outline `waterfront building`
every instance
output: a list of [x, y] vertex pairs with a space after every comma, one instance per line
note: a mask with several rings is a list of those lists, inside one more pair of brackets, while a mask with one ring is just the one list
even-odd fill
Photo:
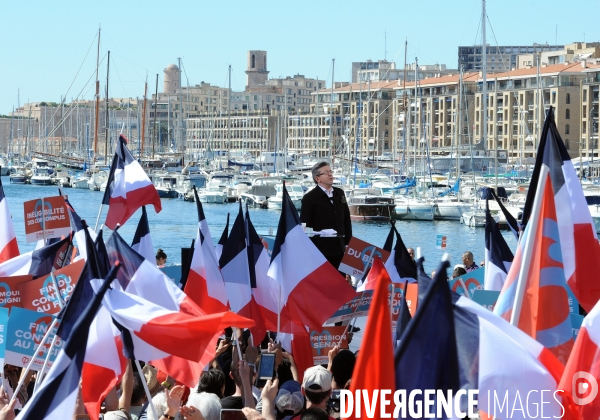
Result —
[[600, 105], [600, 65], [587, 65], [585, 70], [581, 70], [584, 76], [581, 82], [580, 122], [581, 142], [581, 155], [594, 161], [598, 156], [598, 139], [600, 127], [599, 115]]
[[[486, 49], [487, 73], [509, 71], [517, 68], [518, 58], [519, 54], [528, 54], [539, 53], [562, 50], [565, 46], [561, 45], [535, 44], [528, 46], [491, 46], [488, 44]], [[483, 50], [481, 45], [473, 46], [458, 46], [458, 68], [462, 68], [466, 72], [482, 70], [482, 54]]]
[[517, 68], [523, 68], [533, 66], [537, 66], [539, 61], [541, 65], [547, 65], [560, 64], [570, 62], [579, 62], [586, 60], [588, 63], [600, 58], [600, 42], [589, 43], [581, 42], [574, 43], [565, 45], [563, 49], [526, 54], [519, 54], [518, 59], [518, 64]]

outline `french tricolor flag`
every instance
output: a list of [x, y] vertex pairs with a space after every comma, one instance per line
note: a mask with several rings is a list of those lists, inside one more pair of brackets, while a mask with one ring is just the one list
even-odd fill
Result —
[[498, 225], [491, 215], [488, 202], [486, 199], [485, 247], [485, 279], [484, 286], [485, 290], [501, 291], [513, 261], [514, 256], [499, 229]]
[[256, 287], [256, 282], [252, 283], [252, 279], [250, 271], [250, 261], [248, 251], [248, 245], [245, 222], [244, 220], [241, 201], [239, 207], [239, 212], [233, 224], [231, 232], [223, 249], [223, 253], [219, 262], [224, 280], [230, 307], [232, 311], [246, 317], [256, 321], [256, 326], [251, 331], [255, 342], [262, 341], [266, 333], [266, 329], [260, 308], [252, 294], [252, 287]]
[[215, 253], [217, 261], [220, 261], [223, 249], [228, 237], [229, 223], [230, 215], [228, 212], [227, 217], [227, 221], [221, 236], [216, 246], [215, 247]]
[[197, 207], [198, 219], [199, 227], [202, 234], [211, 246], [211, 251], [215, 260], [218, 261], [220, 257], [220, 254], [218, 257], [214, 246], [212, 238], [206, 218], [204, 213], [202, 204], [198, 197], [197, 191], [195, 186], [193, 186], [194, 196], [195, 194], [195, 199]]
[[152, 263], [156, 261], [154, 250], [150, 233], [148, 218], [145, 206], [142, 206], [142, 215], [139, 221], [132, 243], [131, 247], [148, 261]]
[[298, 325], [306, 326], [312, 329], [321, 329], [322, 325], [345, 303], [354, 298], [356, 294], [354, 290], [314, 245], [303, 230], [298, 214], [285, 188], [283, 188], [283, 194], [282, 209], [269, 269], [268, 274], [271, 278], [277, 280], [281, 288], [281, 331], [294, 333]]
[[109, 206], [105, 224], [109, 229], [114, 230], [118, 224], [123, 225], [141, 206], [153, 204], [156, 212], [160, 212], [162, 208], [160, 198], [154, 186], [141, 166], [134, 158], [126, 146], [127, 140], [124, 136], [120, 135], [115, 155], [113, 159], [102, 204]]
[[[412, 257], [409, 255], [406, 247], [401, 237], [394, 224], [392, 224], [388, 236], [384, 245], [384, 250], [391, 252], [390, 255], [385, 263], [385, 267], [393, 283], [403, 283], [407, 281], [411, 283], [417, 282], [417, 271], [416, 264]], [[392, 250], [392, 245], [394, 237], [396, 238], [396, 244]]]
[[0, 227], [1, 225], [0, 234], [0, 264], [19, 255], [19, 250], [12, 220], [3, 188], [1, 180], [0, 181]]
[[595, 419], [600, 417], [600, 401], [598, 397], [600, 377], [600, 343], [600, 303], [598, 303], [584, 319], [559, 385], [560, 389], [566, 390], [578, 403], [575, 408], [579, 419]]
[[[203, 232], [204, 225], [206, 221], [200, 200], [196, 200], [199, 218], [197, 235], [190, 268], [185, 286], [184, 291], [194, 302], [208, 314], [213, 313], [222, 312], [228, 310], [228, 303], [227, 294], [223, 278], [216, 259], [212, 239], [206, 237]], [[208, 231], [208, 225], [204, 228]]]
[[[82, 222], [82, 220], [73, 207], [66, 196], [64, 198], [69, 214], [70, 218], [71, 229], [74, 233], [74, 238], [77, 245], [77, 249], [79, 253], [80, 258], [86, 260], [87, 258], [86, 239], [84, 231], [84, 225]], [[96, 234], [94, 230], [89, 227], [87, 227], [88, 232], [94, 241], [96, 237]]]
[[16, 276], [23, 275], [31, 275], [35, 278], [47, 275], [53, 271], [61, 268], [69, 264], [70, 251], [72, 236], [70, 235], [62, 239], [49, 245], [43, 247], [15, 257], [0, 264], [0, 277]]
[[388, 284], [392, 283], [390, 276], [386, 268], [380, 258], [376, 256], [373, 259], [371, 268], [364, 282], [361, 283], [357, 288], [356, 292], [361, 292], [367, 290], [375, 290], [378, 284], [381, 282]]

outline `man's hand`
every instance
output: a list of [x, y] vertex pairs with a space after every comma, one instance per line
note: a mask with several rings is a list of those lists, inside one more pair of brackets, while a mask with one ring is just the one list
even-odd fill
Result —
[[246, 350], [246, 360], [248, 363], [255, 364], [257, 361], [259, 353], [258, 347], [256, 347], [251, 344], [249, 344]]
[[339, 353], [340, 349], [339, 345], [336, 344], [328, 353], [328, 370], [331, 371], [332, 362], [335, 356]]
[[184, 386], [180, 385], [174, 387], [170, 390], [165, 390], [167, 409], [164, 413], [174, 417], [177, 413], [181, 405], [181, 401], [184, 391]]
[[7, 393], [4, 389], [3, 384], [0, 388], [0, 420], [11, 420], [15, 419], [15, 415], [14, 408], [17, 402], [17, 399], [14, 399], [11, 403]]
[[247, 420], [266, 420], [257, 410], [246, 407], [242, 409], [242, 411], [246, 417]]
[[205, 419], [200, 411], [201, 410], [199, 410], [193, 407], [183, 406], [179, 409], [180, 414], [183, 415], [185, 420], [205, 420]]
[[275, 380], [267, 380], [267, 381], [261, 392], [261, 396], [263, 401], [267, 400], [273, 403], [277, 395], [278, 391], [278, 388], [279, 382], [277, 377]]
[[220, 340], [217, 348], [216, 351], [215, 357], [217, 357], [225, 352], [231, 347], [231, 343], [228, 341], [224, 339], [222, 340]]

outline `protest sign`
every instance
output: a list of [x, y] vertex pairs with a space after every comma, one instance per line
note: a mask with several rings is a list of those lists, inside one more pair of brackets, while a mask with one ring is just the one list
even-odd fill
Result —
[[18, 285], [32, 280], [34, 276], [28, 275], [21, 276], [0, 277], [0, 307], [9, 308], [15, 306], [22, 307]]
[[[369, 311], [373, 292], [371, 289], [366, 291], [357, 293], [356, 297], [351, 300], [338, 309], [326, 323], [329, 324], [354, 318], [359, 317], [367, 316]], [[407, 285], [407, 304], [412, 317], [414, 315], [417, 306], [418, 286], [415, 282]], [[393, 311], [392, 316], [394, 321], [398, 317], [401, 300], [401, 296], [403, 292], [403, 285], [396, 283], [394, 289], [394, 297], [392, 301], [392, 305]], [[390, 302], [390, 294], [388, 289], [387, 301]]]
[[[18, 289], [20, 293], [21, 305], [24, 308], [48, 314], [57, 314], [61, 310], [52, 277], [50, 275], [27, 282], [19, 284]], [[62, 300], [66, 301], [71, 294], [80, 276], [85, 264], [85, 260], [80, 260], [72, 264], [53, 273], [58, 284]]]
[[275, 238], [273, 237], [269, 237], [263, 236], [262, 238], [261, 236], [261, 241], [267, 250], [267, 255], [268, 253], [269, 258], [271, 258], [275, 242]]
[[344, 349], [348, 349], [348, 338], [346, 330], [347, 326], [331, 326], [329, 327], [325, 327], [320, 331], [312, 330], [310, 333], [310, 339], [314, 363], [315, 365], [328, 363], [328, 352], [341, 341], [340, 348]]
[[584, 316], [577, 314], [570, 314], [570, 319], [572, 327], [573, 334], [573, 338], [576, 339], [578, 335], [584, 319]]
[[28, 243], [38, 241], [39, 239], [58, 238], [69, 235], [71, 230], [69, 213], [63, 196], [55, 196], [32, 200], [24, 203], [24, 216], [26, 239]]
[[438, 234], [436, 240], [436, 248], [439, 249], [446, 249], [447, 247], [447, 237], [444, 235]]
[[352, 236], [338, 269], [340, 271], [355, 277], [362, 277], [367, 267], [367, 263], [372, 253], [373, 257], [378, 256], [385, 263], [390, 254], [389, 252], [384, 250], [369, 243], [361, 240]]
[[484, 288], [485, 268], [481, 268], [457, 277], [448, 281], [450, 289], [455, 292], [466, 296], [464, 288], [466, 287], [468, 292], [468, 297], [472, 298], [474, 290], [483, 290]]
[[[34, 356], [34, 353], [55, 317], [51, 315], [41, 313], [17, 307], [13, 307], [8, 322], [6, 340], [5, 363], [23, 367], [27, 365]], [[35, 356], [32, 369], [38, 371], [42, 368], [46, 355], [50, 348], [52, 339], [54, 337], [57, 327], [55, 327], [40, 350]], [[50, 368], [61, 349], [63, 344], [62, 340], [58, 338], [49, 359], [48, 368]]]
[[495, 291], [475, 289], [472, 295], [472, 300], [477, 303], [489, 310], [493, 311], [495, 305], [497, 300], [500, 293], [499, 291]]
[[9, 315], [9, 310], [6, 308], [0, 308], [0, 364], [1, 362], [3, 367], [4, 363], [5, 353], [6, 347], [6, 342], [7, 326]]

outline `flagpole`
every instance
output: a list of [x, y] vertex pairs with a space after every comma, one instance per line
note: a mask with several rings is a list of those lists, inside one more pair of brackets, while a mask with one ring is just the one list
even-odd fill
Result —
[[511, 324], [518, 327], [518, 323], [523, 302], [527, 279], [526, 276], [534, 246], [533, 242], [534, 228], [531, 223], [538, 223], [538, 219], [544, 193], [544, 189], [548, 172], [548, 168], [544, 165], [541, 165], [538, 183], [533, 205], [530, 215], [538, 215], [538, 217], [532, 222], [530, 216], [527, 232], [527, 238], [524, 239], [524, 247], [521, 266], [520, 267], [514, 303], [510, 321]]
[[365, 291], [363, 291], [356, 306], [353, 310], [351, 314], [351, 318], [348, 321], [348, 325], [347, 323], [346, 328], [341, 336], [337, 346], [340, 346], [343, 338], [343, 336], [345, 336], [349, 329], [351, 322], [355, 321], [357, 317], [353, 317], [361, 303], [365, 293]]
[[51, 332], [58, 322], [58, 318], [55, 318], [50, 325], [33, 355], [26, 367], [24, 372], [22, 372], [21, 377], [10, 401], [9, 404], [15, 399], [19, 392], [20, 388], [21, 388], [26, 377], [35, 359], [37, 354], [40, 350], [48, 338]]
[[159, 418], [157, 415], [155, 408], [152, 402], [152, 397], [149, 390], [148, 385], [143, 374], [143, 373], [142, 369], [138, 360], [136, 358], [135, 363], [138, 370], [138, 371], [142, 378], [141, 382], [142, 382], [147, 398], [148, 402], [148, 405], [151, 409], [155, 419]]
[[281, 311], [281, 284], [277, 284], [279, 285], [278, 305], [277, 327], [277, 333], [276, 338], [277, 342], [280, 342], [279, 336], [280, 332]]
[[[39, 373], [39, 377], [36, 379], [32, 396], [37, 392], [38, 388], [42, 383], [44, 378], [44, 374], [51, 355], [53, 351], [57, 341], [57, 335], [55, 334], [51, 342], [51, 345], [45, 359], [41, 370]], [[50, 275], [54, 285], [59, 306], [61, 310], [64, 306], [64, 303], [62, 299], [56, 278], [54, 273], [50, 273]]]
[[[97, 230], [97, 229], [99, 221], [103, 207], [104, 204], [102, 202], [98, 213], [98, 214], [96, 223], [94, 229], [95, 233]], [[108, 189], [108, 186], [107, 187]]]

